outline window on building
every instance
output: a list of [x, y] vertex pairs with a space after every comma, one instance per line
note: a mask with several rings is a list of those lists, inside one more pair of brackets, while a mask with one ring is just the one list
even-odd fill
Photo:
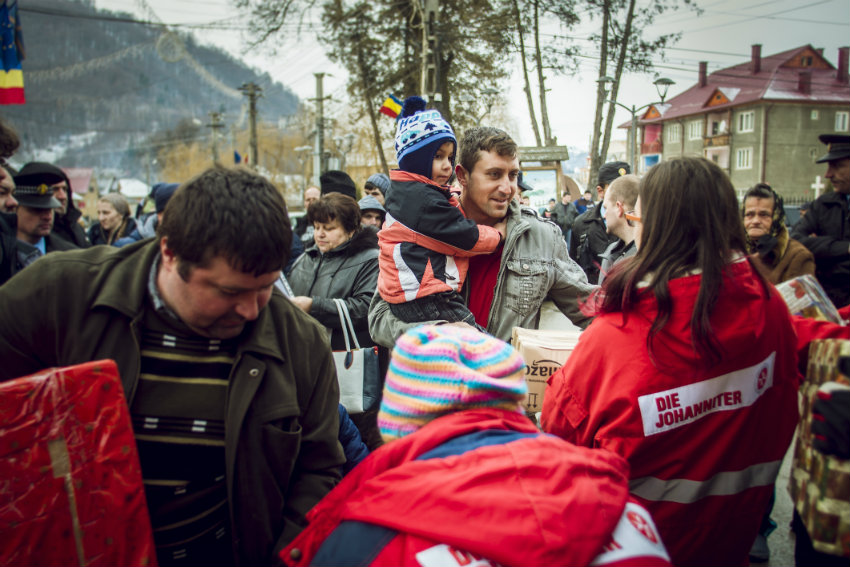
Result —
[[677, 143], [681, 141], [681, 124], [671, 124], [666, 127], [667, 129], [667, 141], [670, 143]]
[[703, 132], [703, 120], [696, 120], [688, 123], [688, 140], [696, 140], [702, 138]]
[[736, 169], [751, 169], [752, 165], [752, 148], [739, 148], [736, 153]]
[[811, 114], [810, 116], [811, 120], [819, 120], [819, 110], [815, 109], [813, 109], [812, 111], [811, 109]]
[[738, 113], [738, 133], [751, 132], [754, 130], [754, 111], [749, 111], [745, 112]]
[[850, 128], [850, 112], [844, 111], [837, 111], [835, 117], [835, 131], [847, 132]]
[[806, 67], [811, 66], [813, 62], [813, 57], [811, 56], [803, 56], [801, 59], [801, 66]]

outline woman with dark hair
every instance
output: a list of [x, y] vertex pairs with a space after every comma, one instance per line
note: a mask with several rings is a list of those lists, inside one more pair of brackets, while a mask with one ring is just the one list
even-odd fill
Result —
[[815, 264], [813, 254], [799, 242], [791, 238], [785, 223], [785, 212], [782, 199], [768, 184], [758, 183], [749, 189], [745, 195], [741, 212], [747, 237], [747, 248], [754, 262], [762, 271], [768, 281], [775, 284], [806, 274], [815, 275]]
[[[377, 288], [379, 248], [375, 230], [362, 230], [361, 215], [357, 202], [349, 196], [334, 192], [323, 196], [308, 207], [307, 220], [314, 228], [314, 245], [306, 250], [295, 262], [288, 276], [289, 283], [295, 295], [292, 300], [297, 306], [323, 324], [330, 332], [331, 348], [342, 351], [345, 347], [339, 315], [333, 299], [343, 299], [347, 305], [359, 344], [365, 348], [375, 345], [368, 332], [367, 316], [370, 303]], [[371, 450], [381, 443], [376, 423], [377, 410], [351, 416]]]
[[92, 225], [88, 232], [88, 238], [92, 245], [104, 244], [113, 246], [117, 240], [128, 235], [136, 229], [136, 223], [130, 214], [130, 207], [126, 198], [119, 193], [109, 193], [104, 195], [99, 199], [97, 208], [98, 222]]
[[702, 158], [678, 158], [655, 165], [641, 181], [638, 206], [625, 217], [641, 224], [637, 255], [618, 264], [586, 306], [597, 315], [563, 368], [551, 378], [544, 402], [542, 421], [544, 430], [579, 445], [609, 449], [630, 461], [630, 491], [653, 515], [675, 565], [744, 565], [773, 489], [774, 482], [798, 419], [795, 337], [788, 308], [773, 287], [767, 284], [746, 255], [746, 241], [734, 189], [726, 174], [715, 164]]

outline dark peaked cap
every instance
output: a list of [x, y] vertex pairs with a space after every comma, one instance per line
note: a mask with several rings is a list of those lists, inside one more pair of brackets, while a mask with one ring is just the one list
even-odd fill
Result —
[[846, 135], [825, 134], [818, 137], [822, 143], [827, 144], [828, 149], [828, 153], [818, 159], [816, 162], [821, 163], [838, 160], [850, 157], [850, 136]]

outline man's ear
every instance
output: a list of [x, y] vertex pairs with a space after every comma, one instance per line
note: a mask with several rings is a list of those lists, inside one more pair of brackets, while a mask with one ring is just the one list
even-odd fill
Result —
[[455, 167], [455, 173], [458, 181], [463, 189], [466, 189], [468, 182], [468, 173], [462, 165], [458, 164]]
[[175, 254], [168, 246], [167, 237], [163, 236], [160, 240], [160, 249], [162, 258], [161, 260], [161, 264], [165, 269], [172, 270], [176, 265], [177, 258]]
[[625, 208], [624, 203], [620, 201], [616, 201], [615, 204], [616, 210], [616, 214], [618, 218], [624, 218], [625, 212]]

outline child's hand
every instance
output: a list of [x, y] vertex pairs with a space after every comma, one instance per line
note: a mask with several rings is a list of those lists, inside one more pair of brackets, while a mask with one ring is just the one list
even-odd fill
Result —
[[501, 221], [492, 226], [501, 234], [501, 241], [504, 241], [506, 238], [507, 220], [505, 219]]

